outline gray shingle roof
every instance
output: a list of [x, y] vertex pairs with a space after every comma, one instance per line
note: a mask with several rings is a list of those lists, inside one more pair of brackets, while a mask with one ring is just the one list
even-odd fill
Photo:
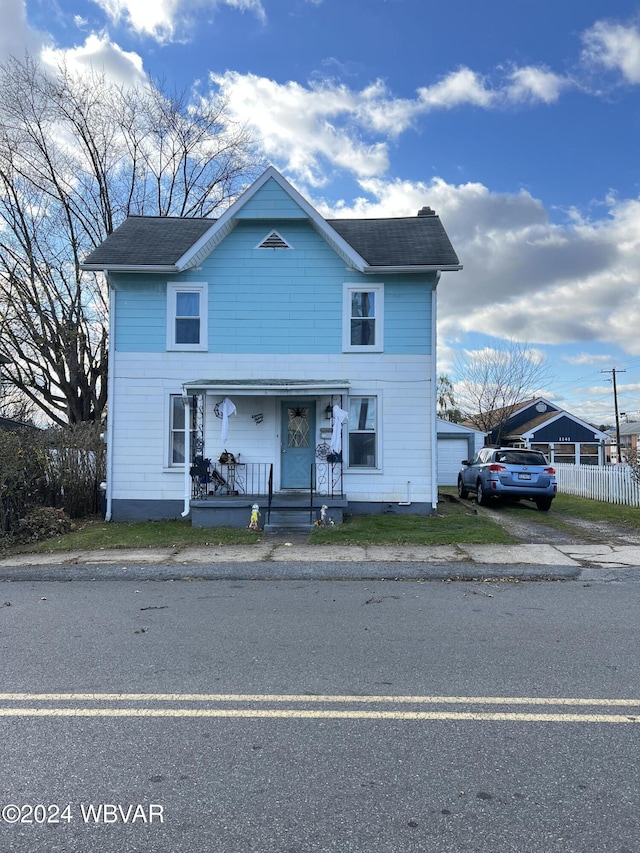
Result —
[[327, 221], [367, 262], [371, 266], [456, 265], [460, 262], [438, 216], [434, 215], [419, 215], [421, 216], [385, 219], [335, 219]]
[[[371, 266], [391, 267], [406, 266], [447, 266], [460, 264], [458, 258], [439, 218], [435, 215], [422, 215], [414, 217], [383, 219], [334, 219], [325, 221]], [[131, 267], [169, 267], [174, 265], [217, 220], [209, 218], [187, 218], [134, 216], [127, 219], [99, 246], [85, 260], [84, 265], [94, 268]]]
[[85, 265], [104, 267], [117, 266], [173, 266], [191, 247], [217, 220], [209, 218], [152, 217], [140, 216], [131, 216], [124, 221], [110, 236], [85, 259]]

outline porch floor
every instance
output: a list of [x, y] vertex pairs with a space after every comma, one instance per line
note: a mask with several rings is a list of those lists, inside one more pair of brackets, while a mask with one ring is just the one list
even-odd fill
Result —
[[322, 505], [327, 507], [326, 514], [327, 522], [330, 517], [335, 524], [342, 524], [344, 511], [348, 504], [346, 496], [332, 498], [315, 494], [311, 506], [309, 490], [297, 492], [281, 492], [273, 495], [271, 505], [271, 518], [267, 519], [268, 507], [268, 497], [263, 495], [248, 495], [215, 497], [211, 496], [201, 499], [191, 499], [191, 518], [193, 527], [216, 527], [229, 526], [239, 528], [249, 527], [253, 504], [258, 504], [260, 513], [258, 525], [267, 532], [278, 530], [295, 530], [310, 529], [320, 517]]

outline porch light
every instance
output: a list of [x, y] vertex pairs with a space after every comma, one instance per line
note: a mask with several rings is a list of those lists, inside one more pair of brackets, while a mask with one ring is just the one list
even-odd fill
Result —
[[325, 418], [326, 420], [331, 421], [332, 417], [332, 407], [329, 403], [325, 409]]

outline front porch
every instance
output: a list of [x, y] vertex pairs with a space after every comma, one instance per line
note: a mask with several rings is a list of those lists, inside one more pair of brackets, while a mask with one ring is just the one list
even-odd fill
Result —
[[340, 523], [346, 502], [343, 486], [342, 425], [346, 412], [342, 411], [343, 397], [349, 386], [348, 381], [313, 380], [238, 380], [232, 381], [198, 380], [183, 384], [184, 420], [184, 456], [192, 461], [185, 471], [185, 509], [190, 512], [193, 526], [203, 527], [231, 526], [248, 527], [251, 521], [252, 506], [259, 506], [259, 527], [267, 530], [272, 527], [311, 526], [315, 523]]
[[347, 500], [342, 489], [342, 462], [324, 462], [312, 464], [309, 471], [308, 487], [304, 489], [273, 491], [273, 463], [213, 463], [209, 460], [199, 460], [191, 469], [192, 490], [190, 504], [192, 525], [196, 527], [247, 527], [251, 524], [253, 507], [258, 506], [258, 526], [267, 531], [274, 529], [307, 529], [316, 524], [341, 524]]

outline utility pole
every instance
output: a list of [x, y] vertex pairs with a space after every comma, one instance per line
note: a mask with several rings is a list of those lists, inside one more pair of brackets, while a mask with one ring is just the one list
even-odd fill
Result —
[[621, 463], [621, 453], [620, 430], [619, 416], [617, 392], [616, 377], [617, 373], [625, 373], [627, 370], [617, 370], [615, 367], [610, 370], [601, 370], [600, 373], [608, 373], [612, 375], [613, 389], [615, 411], [616, 433], [617, 459], [617, 464]]

